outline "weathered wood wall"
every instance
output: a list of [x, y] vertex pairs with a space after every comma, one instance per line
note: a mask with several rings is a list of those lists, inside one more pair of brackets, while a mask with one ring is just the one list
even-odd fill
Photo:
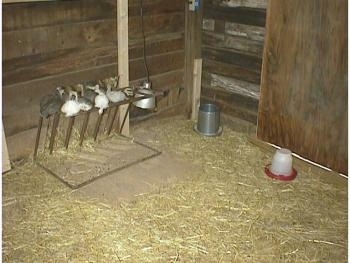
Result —
[[203, 71], [202, 78], [202, 99], [209, 101], [214, 101], [220, 105], [222, 111], [227, 114], [250, 122], [255, 124], [257, 120], [258, 103], [260, 92], [260, 79], [263, 49], [264, 44], [266, 12], [267, 0], [208, 0], [204, 1], [203, 19], [202, 42]]
[[[78, 0], [76, 1], [60, 1], [29, 3], [3, 4], [3, 119], [5, 131], [7, 137], [35, 129], [39, 110], [39, 101], [41, 96], [53, 90], [55, 86], [72, 84], [93, 79], [99, 79], [116, 75], [117, 67], [116, 0]], [[183, 86], [184, 48], [184, 20], [185, 5], [183, 0], [176, 0], [169, 2], [165, 5], [163, 0], [143, 0], [144, 25], [146, 38], [146, 51], [151, 80], [155, 89], [162, 89], [171, 88], [169, 96], [159, 101], [158, 110], [162, 111], [186, 99], [184, 95], [179, 96], [178, 88]], [[141, 27], [140, 0], [129, 0], [129, 41], [130, 81], [138, 81], [146, 77], [143, 58], [143, 43]]]
[[258, 138], [288, 148], [304, 157], [340, 172], [347, 174], [348, 170], [348, 64], [348, 39], [347, 16], [348, 4], [346, 0], [329, 1], [325, 0], [271, 0], [268, 11], [266, 42], [262, 75], [261, 96], [259, 108]]

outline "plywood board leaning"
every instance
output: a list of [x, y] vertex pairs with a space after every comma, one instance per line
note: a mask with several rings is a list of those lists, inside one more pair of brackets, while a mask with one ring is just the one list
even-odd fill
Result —
[[347, 1], [343, 0], [336, 1], [302, 0], [290, 1], [270, 0], [267, 15], [266, 37], [262, 71], [261, 92], [258, 117], [258, 138], [282, 147], [290, 149], [299, 155], [340, 173], [348, 174], [348, 133], [347, 114], [348, 108], [347, 57]]

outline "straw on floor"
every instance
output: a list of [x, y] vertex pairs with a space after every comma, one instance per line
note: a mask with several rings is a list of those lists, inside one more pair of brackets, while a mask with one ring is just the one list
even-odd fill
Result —
[[153, 192], [139, 195], [136, 201], [121, 204], [117, 207], [111, 207], [96, 200], [81, 200], [51, 176], [30, 162], [18, 167], [3, 176], [3, 257], [5, 262], [274, 262], [347, 262], [347, 185], [329, 183], [323, 180], [324, 175], [316, 174], [310, 169], [299, 170], [297, 180], [287, 183], [273, 180], [264, 175], [263, 167], [272, 157], [247, 141], [246, 136], [225, 127], [222, 136], [215, 138], [203, 137], [194, 132], [192, 122], [178, 118], [153, 122], [142, 128], [152, 135], [148, 142], [162, 149], [175, 152], [181, 157], [198, 164], [198, 173], [186, 175], [183, 181], [165, 188], [155, 188]]

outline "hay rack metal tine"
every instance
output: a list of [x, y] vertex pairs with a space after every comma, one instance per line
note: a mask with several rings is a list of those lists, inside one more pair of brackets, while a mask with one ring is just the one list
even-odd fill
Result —
[[[107, 128], [107, 133], [109, 136], [113, 128], [113, 124], [118, 116], [117, 114], [119, 106], [128, 104], [128, 107], [123, 118], [123, 120], [117, 132], [121, 133], [125, 124], [126, 120], [132, 104], [137, 101], [149, 98], [153, 95], [144, 95], [136, 98], [135, 96], [130, 97], [126, 100], [120, 102], [114, 103], [110, 103], [109, 107], [107, 108], [109, 111], [114, 110], [109, 126]], [[53, 124], [51, 129], [49, 145], [49, 153], [52, 154], [53, 152], [56, 137], [61, 113], [59, 112], [54, 115], [53, 120]], [[79, 114], [85, 114], [82, 125], [80, 129], [79, 140], [79, 145], [82, 146], [90, 118], [91, 113], [99, 110], [97, 108], [93, 108], [87, 112], [83, 112]], [[36, 160], [38, 153], [43, 122], [43, 117], [39, 116], [38, 127], [34, 148], [33, 160]], [[75, 115], [69, 119], [64, 145], [66, 149], [68, 149], [73, 127], [75, 122]], [[104, 114], [99, 114], [99, 115], [95, 125], [93, 137], [96, 142], [99, 131], [99, 128], [101, 124]], [[117, 89], [122, 91], [130, 87], [124, 87], [126, 88]], [[45, 144], [44, 149], [45, 151]]]
[[74, 124], [75, 118], [75, 116], [73, 116], [69, 118], [69, 121], [66, 135], [65, 142], [64, 144], [66, 149], [68, 149], [70, 139], [72, 130]]

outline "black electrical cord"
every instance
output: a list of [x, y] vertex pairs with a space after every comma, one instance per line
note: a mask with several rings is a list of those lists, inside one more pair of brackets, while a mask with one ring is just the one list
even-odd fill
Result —
[[147, 63], [146, 54], [146, 39], [144, 29], [143, 12], [143, 2], [144, 1], [140, 0], [140, 9], [141, 21], [141, 25], [143, 40], [143, 53], [144, 65], [146, 73], [147, 78], [147, 82], [150, 82], [149, 77], [149, 71]]

